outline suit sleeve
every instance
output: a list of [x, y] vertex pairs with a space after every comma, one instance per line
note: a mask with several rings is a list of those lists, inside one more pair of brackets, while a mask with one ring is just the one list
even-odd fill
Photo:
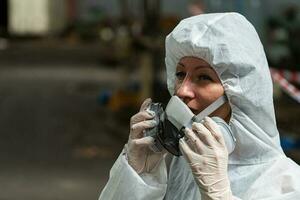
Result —
[[125, 153], [124, 149], [114, 164], [110, 172], [109, 180], [100, 195], [99, 200], [125, 200], [129, 199], [144, 200], [162, 200], [165, 196], [167, 185], [167, 172], [165, 163], [164, 159], [153, 169], [151, 173], [137, 174], [133, 168], [128, 164]]

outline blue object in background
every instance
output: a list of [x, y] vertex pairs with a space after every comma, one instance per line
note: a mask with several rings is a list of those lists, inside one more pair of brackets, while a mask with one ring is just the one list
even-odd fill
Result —
[[107, 105], [112, 95], [112, 91], [110, 90], [104, 90], [102, 91], [101, 91], [97, 99], [97, 102], [101, 105]]
[[281, 136], [280, 138], [280, 142], [282, 147], [284, 151], [288, 150], [299, 149], [300, 151], [300, 139], [299, 139], [292, 137], [285, 136]]

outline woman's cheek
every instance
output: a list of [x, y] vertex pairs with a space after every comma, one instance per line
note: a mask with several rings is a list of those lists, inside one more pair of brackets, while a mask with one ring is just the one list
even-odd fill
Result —
[[224, 91], [220, 90], [221, 89], [213, 90], [201, 90], [199, 89], [196, 96], [197, 102], [199, 109], [203, 109], [210, 105], [212, 103], [216, 100], [221, 96], [223, 95]]

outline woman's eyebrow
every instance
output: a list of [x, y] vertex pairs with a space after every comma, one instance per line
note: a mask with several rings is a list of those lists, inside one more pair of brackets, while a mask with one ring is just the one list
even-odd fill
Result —
[[211, 67], [207, 65], [199, 65], [193, 68], [198, 69], [208, 69], [206, 68], [210, 69]]
[[180, 62], [177, 64], [180, 65], [183, 67], [185, 67], [185, 65]]

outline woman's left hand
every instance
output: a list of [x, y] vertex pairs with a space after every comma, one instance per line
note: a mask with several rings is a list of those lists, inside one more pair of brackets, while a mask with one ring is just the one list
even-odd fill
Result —
[[232, 195], [231, 191], [230, 184], [227, 173], [228, 157], [228, 153], [223, 136], [219, 129], [217, 124], [210, 118], [206, 117], [203, 123], [193, 123], [192, 129], [186, 129], [185, 135], [185, 139], [180, 139], [180, 148], [183, 155], [188, 162], [196, 182], [199, 186], [201, 195], [201, 199], [206, 200], [211, 200], [215, 199], [222, 200], [227, 200], [232, 199]]

